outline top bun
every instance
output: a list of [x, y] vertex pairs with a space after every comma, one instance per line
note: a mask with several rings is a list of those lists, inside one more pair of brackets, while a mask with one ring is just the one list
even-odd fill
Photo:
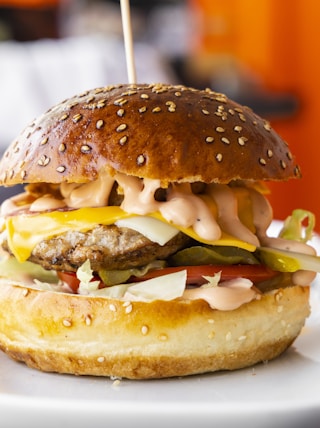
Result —
[[125, 84], [94, 89], [68, 99], [57, 105], [33, 121], [7, 149], [0, 164], [0, 185], [45, 182], [50, 183], [73, 182], [82, 183], [96, 179], [102, 168], [144, 178], [160, 179], [164, 182], [192, 182], [196, 181], [226, 183], [236, 179], [249, 180], [284, 180], [300, 176], [300, 172], [287, 145], [270, 126], [268, 122], [255, 114], [248, 108], [229, 100], [225, 95], [208, 90], [196, 90], [192, 88], [159, 84]]

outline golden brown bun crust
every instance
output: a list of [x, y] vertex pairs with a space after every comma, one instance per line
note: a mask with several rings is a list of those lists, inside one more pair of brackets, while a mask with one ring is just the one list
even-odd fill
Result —
[[300, 176], [299, 169], [294, 160], [287, 145], [271, 128], [268, 122], [255, 115], [251, 110], [230, 100], [224, 95], [208, 90], [201, 91], [181, 86], [151, 85], [121, 85], [94, 89], [69, 99], [54, 107], [31, 123], [9, 147], [0, 164], [0, 184], [8, 185], [37, 182], [86, 182], [96, 178], [101, 168], [107, 166], [114, 170], [139, 177], [160, 179], [168, 182], [187, 181], [218, 182], [225, 183], [235, 179], [270, 180], [282, 180]]
[[297, 286], [275, 291], [234, 311], [213, 311], [203, 300], [143, 303], [139, 302], [125, 302], [97, 297], [86, 297], [24, 288], [8, 284], [8, 281], [2, 280], [0, 291], [0, 347], [13, 358], [39, 370], [85, 375], [112, 376], [139, 379], [181, 376], [220, 370], [233, 370], [275, 358], [289, 346], [299, 334], [309, 313], [309, 288]]

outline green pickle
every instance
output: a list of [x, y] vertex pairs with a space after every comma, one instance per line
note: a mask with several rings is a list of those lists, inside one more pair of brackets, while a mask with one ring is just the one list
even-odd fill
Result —
[[213, 264], [220, 265], [243, 264], [259, 264], [259, 262], [252, 252], [236, 247], [228, 246], [199, 246], [201, 245], [187, 248], [179, 251], [169, 259], [169, 263], [173, 266], [193, 266]]
[[259, 258], [263, 264], [267, 265], [267, 266], [276, 271], [283, 272], [294, 272], [301, 269], [301, 264], [298, 259], [293, 256], [290, 252], [269, 248], [260, 247], [257, 251], [259, 255]]
[[320, 257], [315, 255], [305, 254], [284, 250], [280, 250], [275, 248], [263, 247], [259, 247], [257, 250], [257, 254], [262, 263], [274, 270], [282, 272], [294, 272], [300, 270], [306, 270], [316, 272], [320, 272]]

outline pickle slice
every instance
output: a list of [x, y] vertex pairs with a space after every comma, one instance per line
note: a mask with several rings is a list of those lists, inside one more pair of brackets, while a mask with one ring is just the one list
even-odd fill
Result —
[[281, 272], [295, 272], [299, 270], [306, 270], [316, 272], [320, 272], [320, 257], [318, 256], [311, 255], [282, 250], [274, 248], [264, 247], [257, 248], [257, 252], [262, 263], [263, 263], [272, 269]]

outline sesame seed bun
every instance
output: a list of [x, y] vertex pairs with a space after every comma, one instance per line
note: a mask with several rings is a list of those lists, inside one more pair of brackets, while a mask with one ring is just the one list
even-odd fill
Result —
[[0, 185], [45, 182], [51, 183], [72, 182], [86, 182], [95, 179], [102, 167], [139, 177], [160, 179], [164, 182], [209, 182], [227, 183], [234, 179], [253, 180], [284, 180], [301, 175], [287, 145], [274, 131], [268, 122], [260, 118], [249, 109], [229, 100], [225, 95], [208, 90], [196, 90], [182, 86], [152, 85], [138, 84], [113, 86], [95, 89], [73, 97], [54, 107], [31, 123], [9, 147], [0, 164]]
[[52, 292], [42, 291], [16, 286], [11, 282], [1, 281], [0, 306], [1, 317], [0, 347], [14, 359], [25, 362], [29, 366], [40, 370], [83, 375], [112, 376], [139, 379], [181, 376], [219, 370], [234, 370], [274, 358], [288, 348], [300, 332], [309, 313], [309, 288], [296, 286], [264, 294], [260, 299], [244, 305], [233, 311], [212, 310], [203, 300], [185, 301], [153, 302], [149, 303], [137, 302], [126, 303], [114, 299], [78, 296]]

